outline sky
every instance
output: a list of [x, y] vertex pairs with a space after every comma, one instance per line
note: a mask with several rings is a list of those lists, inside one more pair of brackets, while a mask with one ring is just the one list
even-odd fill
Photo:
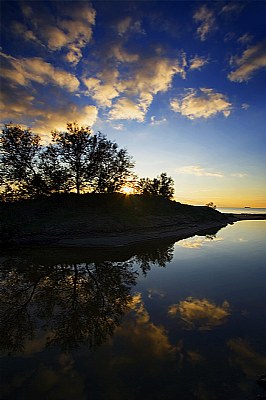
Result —
[[135, 171], [141, 177], [157, 177], [162, 171], [173, 177], [175, 184], [175, 200], [185, 203], [199, 205], [213, 202], [219, 207], [266, 207], [266, 23], [266, 1], [147, 1], [64, 1], [1, 1], [1, 123], [16, 123], [28, 126], [42, 137], [44, 143], [48, 143], [53, 129], [64, 130], [67, 122], [75, 121], [82, 125], [88, 125], [95, 131], [101, 131], [121, 147], [125, 147], [136, 163]]

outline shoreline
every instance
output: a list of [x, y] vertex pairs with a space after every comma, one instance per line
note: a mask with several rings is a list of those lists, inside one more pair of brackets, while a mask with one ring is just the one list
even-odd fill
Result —
[[200, 233], [203, 235], [205, 230], [207, 235], [209, 230], [218, 230], [236, 222], [244, 220], [266, 220], [266, 214], [222, 214], [227, 218], [223, 221], [208, 221], [199, 223], [184, 223], [178, 226], [177, 222], [170, 224], [143, 229], [138, 229], [135, 231], [127, 231], [102, 233], [96, 232], [93, 234], [80, 233], [75, 235], [56, 235], [48, 238], [44, 235], [38, 235], [34, 237], [22, 238], [18, 243], [14, 242], [8, 249], [31, 248], [36, 248], [45, 247], [53, 249], [73, 248], [120, 248], [126, 246], [130, 246], [144, 242], [149, 242], [167, 239], [175, 241], [181, 240], [195, 235]]

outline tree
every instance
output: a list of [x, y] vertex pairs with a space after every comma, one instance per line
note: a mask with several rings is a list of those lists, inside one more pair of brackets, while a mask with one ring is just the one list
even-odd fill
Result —
[[138, 183], [137, 185], [139, 190], [141, 194], [158, 195], [162, 196], [165, 198], [170, 199], [173, 197], [174, 191], [174, 181], [172, 177], [168, 177], [166, 173], [161, 173], [161, 175], [156, 178], [152, 179], [148, 178], [141, 178]]
[[50, 144], [41, 152], [40, 157], [39, 169], [41, 173], [45, 180], [46, 186], [49, 193], [53, 193], [68, 192], [71, 187], [70, 174], [68, 170], [64, 164], [60, 163], [58, 153], [56, 146]]
[[32, 133], [30, 129], [25, 129], [20, 126], [11, 123], [5, 125], [0, 137], [0, 158], [1, 184], [7, 189], [19, 194], [23, 197], [27, 197], [31, 196], [33, 191], [36, 194], [40, 194], [45, 190], [43, 180], [38, 171], [38, 156], [41, 148], [40, 141], [40, 137], [36, 134]]
[[[130, 170], [134, 165], [124, 148], [119, 150], [117, 144], [109, 140], [101, 133], [92, 134], [91, 130], [87, 127], [80, 127], [75, 123], [69, 123], [67, 126], [67, 132], [52, 132], [53, 150], [57, 155], [60, 165], [65, 165], [67, 170], [69, 184], [77, 190], [75, 191], [79, 194], [81, 190], [100, 192], [113, 192], [120, 189], [131, 174]], [[52, 150], [50, 148], [50, 156]]]
[[112, 193], [119, 190], [129, 180], [132, 175], [131, 169], [134, 167], [134, 162], [132, 162], [131, 158], [128, 154], [126, 149], [120, 149], [119, 151], [117, 144], [110, 141], [102, 134], [98, 133], [95, 139], [94, 166], [94, 177], [92, 185], [92, 189], [96, 192], [103, 193]]
[[216, 205], [212, 202], [210, 202], [206, 204], [206, 206], [211, 208], [216, 209]]
[[89, 127], [80, 127], [77, 123], [67, 123], [67, 132], [60, 132], [56, 131], [52, 132], [52, 141], [54, 145], [54, 151], [58, 157], [58, 161], [64, 164], [68, 170], [70, 182], [78, 194], [86, 185], [89, 171], [90, 160], [94, 142], [91, 131]]

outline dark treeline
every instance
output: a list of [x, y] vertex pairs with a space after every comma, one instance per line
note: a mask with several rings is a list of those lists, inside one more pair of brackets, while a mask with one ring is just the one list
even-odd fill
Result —
[[42, 145], [40, 135], [33, 133], [30, 128], [26, 129], [11, 123], [5, 125], [0, 136], [0, 199], [4, 202], [50, 195], [54, 193], [67, 193], [71, 192], [82, 193], [111, 193], [120, 191], [125, 186], [131, 187], [135, 192], [141, 194], [160, 195], [169, 199], [173, 198], [174, 188], [174, 180], [165, 173], [153, 179], [147, 178], [139, 179], [133, 171], [134, 165], [132, 158], [124, 148], [119, 149], [117, 144], [113, 142], [100, 132], [93, 133], [89, 127], [82, 127], [75, 123], [68, 123], [66, 131], [62, 132], [53, 131], [50, 145]]

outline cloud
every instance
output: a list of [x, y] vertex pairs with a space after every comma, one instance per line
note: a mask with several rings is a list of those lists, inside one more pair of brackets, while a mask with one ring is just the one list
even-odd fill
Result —
[[231, 72], [228, 76], [230, 81], [240, 82], [247, 81], [259, 70], [266, 67], [266, 41], [263, 41], [254, 46], [250, 47], [243, 52], [242, 56], [238, 57], [233, 57], [231, 63], [237, 67], [235, 71]]
[[244, 45], [252, 41], [253, 40], [253, 36], [247, 33], [245, 34], [240, 37], [239, 37], [237, 41]]
[[[174, 76], [178, 74], [183, 78], [185, 77], [185, 68], [186, 62], [184, 53], [181, 53], [179, 58], [171, 58], [155, 56], [143, 58], [142, 63], [136, 63], [129, 59], [124, 58], [124, 62], [130, 62], [126, 72], [122, 71], [119, 67], [105, 68], [94, 77], [83, 77], [82, 81], [87, 88], [85, 94], [92, 97], [100, 107], [106, 107], [110, 108], [108, 115], [110, 119], [131, 119], [143, 122], [155, 95], [160, 92], [166, 92], [171, 86]], [[119, 96], [122, 96], [114, 103], [113, 101]], [[138, 56], [132, 55], [136, 61]], [[129, 53], [123, 53], [124, 55]]]
[[117, 31], [119, 35], [120, 36], [124, 36], [126, 33], [131, 32], [136, 33], [145, 34], [145, 32], [143, 28], [141, 26], [141, 21], [137, 20], [133, 22], [133, 20], [132, 18], [128, 16], [119, 21], [116, 26]]
[[166, 121], [167, 123], [167, 119], [166, 118], [156, 119], [156, 117], [155, 116], [151, 116], [150, 121], [151, 121], [150, 124], [153, 125], [160, 125], [165, 123]]
[[244, 102], [241, 106], [242, 109], [246, 110], [251, 106], [249, 104], [245, 103]]
[[243, 9], [246, 6], [242, 3], [235, 2], [231, 2], [223, 6], [220, 13], [234, 13], [232, 12], [240, 13]]
[[243, 178], [248, 176], [248, 174], [244, 173], [232, 173], [231, 176], [239, 178]]
[[205, 41], [207, 37], [208, 34], [216, 29], [215, 23], [215, 19], [213, 11], [209, 9], [206, 5], [203, 5], [194, 13], [193, 18], [195, 22], [200, 24], [198, 28], [197, 29], [197, 33], [201, 41]]
[[110, 110], [108, 115], [109, 119], [114, 120], [136, 120], [139, 122], [143, 122], [145, 117], [146, 112], [146, 108], [142, 106], [142, 105], [135, 102], [134, 102], [128, 98], [122, 97], [116, 102], [111, 110]]
[[56, 18], [47, 7], [43, 9], [43, 5], [39, 8], [39, 4], [33, 7], [22, 5], [22, 11], [28, 21], [24, 24], [16, 22], [14, 24], [14, 33], [27, 40], [32, 40], [39, 44], [47, 46], [50, 51], [57, 51], [64, 49], [66, 53], [65, 60], [76, 66], [82, 57], [82, 50], [90, 41], [92, 37], [92, 28], [95, 23], [96, 12], [90, 5], [84, 2], [70, 2], [63, 5], [57, 3], [58, 14]]
[[130, 62], [135, 62], [139, 60], [139, 55], [135, 53], [136, 54], [129, 53], [122, 48], [122, 44], [120, 43], [118, 43], [116, 44], [110, 48], [110, 55], [111, 57], [115, 57], [118, 61], [123, 62], [132, 63]]
[[180, 99], [175, 98], [170, 101], [170, 105], [172, 110], [192, 120], [199, 118], [208, 118], [214, 116], [219, 113], [221, 113], [226, 117], [230, 116], [231, 108], [232, 104], [228, 101], [226, 96], [220, 93], [216, 92], [212, 89], [202, 88], [197, 91], [196, 89], [187, 89], [187, 93]]
[[45, 85], [49, 85], [47, 84], [58, 86], [70, 92], [76, 91], [79, 87], [79, 81], [74, 75], [59, 68], [56, 68], [51, 64], [38, 57], [30, 58], [16, 58], [5, 54], [1, 52], [0, 55], [3, 61], [2, 73], [2, 77], [11, 81], [13, 85], [29, 86], [29, 84], [33, 82]]
[[72, 103], [65, 107], [55, 109], [57, 110], [48, 109], [44, 114], [40, 114], [38, 119], [37, 117], [32, 126], [35, 131], [41, 134], [44, 134], [49, 137], [49, 133], [53, 130], [57, 130], [61, 131], [66, 129], [66, 125], [68, 122], [77, 121], [79, 125], [86, 126], [93, 126], [97, 118], [97, 108], [94, 106], [89, 106], [79, 107]]
[[204, 168], [198, 165], [192, 165], [188, 166], [185, 166], [175, 170], [178, 173], [195, 175], [196, 176], [218, 177], [221, 178], [225, 176], [222, 173], [218, 172], [213, 172], [205, 170]]
[[118, 97], [119, 93], [116, 89], [114, 85], [110, 84], [106, 84], [102, 83], [100, 79], [94, 78], [83, 78], [83, 83], [87, 86], [88, 90], [87, 94], [91, 96], [97, 103], [99, 106], [104, 107], [110, 107], [112, 104], [112, 100], [117, 97]]
[[207, 59], [203, 57], [196, 56], [190, 60], [189, 65], [190, 63], [189, 69], [191, 70], [200, 69], [205, 65], [208, 63], [208, 59]]
[[125, 32], [129, 29], [132, 22], [132, 18], [130, 17], [126, 17], [118, 22], [117, 27], [118, 34], [122, 36]]
[[176, 304], [171, 305], [168, 310], [168, 314], [173, 317], [179, 315], [181, 319], [184, 324], [186, 329], [193, 330], [210, 330], [225, 323], [227, 318], [230, 314], [229, 302], [224, 301], [221, 307], [206, 299], [197, 299], [189, 297], [184, 300]]

